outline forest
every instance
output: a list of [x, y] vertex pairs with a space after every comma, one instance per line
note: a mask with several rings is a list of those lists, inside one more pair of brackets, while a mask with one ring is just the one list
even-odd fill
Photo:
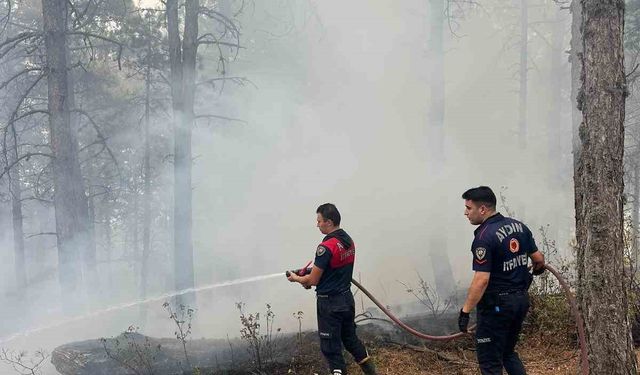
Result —
[[[530, 305], [517, 348], [529, 374], [636, 374], [640, 340], [640, 90], [640, 0], [389, 0], [340, 2], [331, 0], [7, 0], [0, 3], [0, 317], [0, 374], [328, 374], [318, 339], [315, 293], [288, 282], [284, 273], [310, 264], [323, 237], [316, 226], [316, 207], [329, 201], [341, 209], [343, 225], [358, 246], [353, 278], [406, 323], [433, 336], [458, 334], [457, 318], [472, 278], [474, 228], [465, 217], [464, 190], [487, 184], [496, 194], [498, 212], [525, 222], [549, 265], [567, 282], [566, 290], [550, 271], [534, 278], [528, 292]], [[479, 374], [473, 334], [444, 342], [419, 339], [402, 330], [360, 289], [353, 286], [357, 330], [381, 374]], [[349, 373], [362, 373], [348, 354]]]

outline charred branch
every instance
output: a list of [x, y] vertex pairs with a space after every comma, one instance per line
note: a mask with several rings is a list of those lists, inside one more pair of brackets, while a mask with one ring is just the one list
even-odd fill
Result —
[[50, 154], [38, 152], [33, 152], [26, 154], [19, 157], [11, 163], [9, 165], [5, 166], [4, 170], [0, 173], [0, 179], [1, 179], [16, 165], [21, 161], [26, 159], [28, 161], [31, 157], [36, 156], [41, 156], [49, 158], [54, 158], [54, 156]]

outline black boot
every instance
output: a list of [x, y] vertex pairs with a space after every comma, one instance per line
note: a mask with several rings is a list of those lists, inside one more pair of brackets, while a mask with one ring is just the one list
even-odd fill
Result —
[[359, 365], [365, 375], [377, 375], [376, 368], [372, 359], [370, 358], [369, 358]]

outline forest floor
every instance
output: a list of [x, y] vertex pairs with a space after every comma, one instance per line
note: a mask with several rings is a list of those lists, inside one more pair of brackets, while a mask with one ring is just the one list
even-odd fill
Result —
[[[137, 366], [141, 370], [134, 373], [176, 374], [176, 367], [181, 374], [206, 375], [276, 375], [287, 374], [310, 375], [327, 375], [328, 371], [320, 350], [318, 333], [314, 331], [281, 334], [274, 340], [265, 340], [265, 335], [248, 341], [246, 337], [229, 340], [190, 340], [187, 348], [192, 364], [199, 363], [203, 366], [192, 371], [179, 371], [184, 348], [174, 339], [156, 339], [137, 334], [120, 335], [108, 342], [111, 349], [110, 360], [105, 357], [103, 343], [92, 340], [68, 344], [55, 349], [52, 360], [60, 372], [66, 374], [102, 375], [131, 374], [129, 370]], [[358, 333], [376, 364], [380, 375], [411, 375], [444, 374], [474, 375], [479, 374], [473, 337], [469, 335], [450, 342], [438, 342], [419, 340], [393, 325], [378, 319], [373, 319], [358, 326]], [[529, 375], [575, 375], [579, 370], [579, 350], [576, 340], [575, 329], [565, 312], [557, 317], [552, 314], [544, 318], [532, 313], [526, 323], [517, 348]], [[441, 334], [455, 332], [454, 316], [443, 316], [438, 319], [425, 319], [424, 314], [405, 318], [406, 323], [420, 331]], [[362, 373], [349, 354], [345, 353], [348, 364], [348, 374], [355, 375]], [[145, 350], [157, 347], [159, 351], [150, 357]], [[77, 361], [79, 352], [88, 361]], [[640, 349], [636, 349], [636, 356], [640, 363]], [[135, 360], [144, 359], [148, 362], [140, 363]], [[256, 343], [260, 349], [256, 355]], [[124, 362], [130, 365], [122, 368]], [[544, 309], [546, 313], [553, 309]]]
[[[375, 360], [379, 375], [438, 375], [442, 374], [461, 375], [473, 375], [480, 374], [477, 364], [471, 339], [456, 343], [417, 345], [405, 344], [386, 341], [365, 341], [371, 355]], [[579, 360], [579, 350], [569, 345], [550, 344], [549, 340], [538, 338], [526, 338], [519, 343], [517, 348], [529, 375], [574, 375], [578, 372]], [[279, 365], [263, 369], [262, 374], [277, 374], [326, 375], [328, 372], [322, 359], [317, 341], [303, 343], [288, 365]], [[261, 374], [259, 371], [220, 371], [211, 373], [217, 375]], [[362, 373], [356, 364], [348, 357], [348, 373], [354, 375]], [[636, 349], [636, 355], [640, 363], [640, 349]], [[345, 358], [350, 356], [345, 352]]]

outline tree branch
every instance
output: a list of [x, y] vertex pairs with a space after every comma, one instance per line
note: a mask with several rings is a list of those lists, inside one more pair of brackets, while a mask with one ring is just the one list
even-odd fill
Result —
[[14, 37], [6, 39], [0, 43], [0, 59], [4, 58], [7, 54], [13, 50], [21, 43], [27, 40], [32, 38], [37, 39], [43, 34], [29, 31], [20, 33]]
[[15, 118], [11, 119], [7, 126], [9, 126], [22, 119], [30, 116], [36, 114], [44, 114], [48, 115], [49, 113], [48, 111], [44, 110], [33, 110], [26, 112]]
[[195, 116], [196, 121], [197, 119], [210, 118], [221, 119], [229, 121], [241, 122], [242, 123], [247, 124], [247, 122], [245, 120], [216, 115], [209, 114], [207, 115], [199, 115]]
[[37, 233], [28, 235], [25, 236], [25, 239], [28, 239], [39, 236], [46, 236], [44, 235], [51, 236], [57, 236], [57, 233], [55, 232], [39, 232], [41, 233]]
[[122, 70], [121, 63], [121, 57], [124, 45], [122, 43], [116, 40], [103, 36], [88, 32], [72, 31], [67, 33], [67, 35], [79, 35], [83, 37], [83, 39], [90, 43], [91, 38], [95, 38], [117, 45], [118, 49], [117, 54], [117, 58], [118, 66], [119, 70]]
[[0, 173], [0, 178], [1, 180], [4, 176], [4, 175], [8, 173], [8, 171], [21, 161], [24, 159], [28, 159], [34, 156], [44, 156], [53, 159], [54, 157], [53, 155], [44, 153], [36, 152], [32, 152], [34, 153], [29, 153], [21, 156], [14, 161], [9, 165], [5, 166], [4, 170]]
[[[225, 42], [217, 40], [213, 37], [213, 34], [209, 33], [205, 34], [204, 34], [198, 38], [198, 45], [204, 44], [209, 45], [220, 45], [238, 48], [239, 49], [243, 49], [246, 47], [243, 47], [236, 43]], [[214, 40], [203, 40], [207, 37], [211, 37], [215, 39]]]
[[250, 83], [251, 84], [256, 88], [258, 87], [251, 81], [245, 77], [218, 77], [220, 78], [215, 78], [209, 79], [202, 81], [196, 83], [196, 87], [203, 85], [209, 84], [218, 81], [225, 81], [229, 80], [237, 84], [242, 86], [246, 83]]
[[34, 71], [42, 71], [42, 69], [40, 68], [27, 68], [15, 74], [11, 77], [5, 81], [0, 84], [0, 90], [4, 89], [4, 88], [14, 80], [25, 74], [27, 74]]
[[97, 123], [93, 119], [86, 111], [79, 109], [74, 109], [69, 112], [75, 112], [81, 114], [87, 118], [92, 125], [96, 132], [99, 140], [104, 145], [107, 150], [120, 175], [120, 170], [118, 162], [114, 154], [110, 148], [106, 143], [107, 138], [103, 135]]
[[24, 352], [15, 353], [4, 348], [0, 350], [0, 361], [10, 365], [15, 371], [21, 374], [29, 374], [34, 375], [40, 372], [39, 368], [42, 364], [49, 356], [48, 354], [41, 350], [35, 351], [35, 357], [38, 361], [34, 361], [34, 358], [30, 358], [30, 365], [25, 364], [25, 358], [28, 354]]
[[[15, 108], [11, 114], [9, 122], [5, 128], [3, 135], [3, 149], [6, 150], [7, 144], [7, 137], [8, 131], [6, 131], [6, 128], [11, 127], [15, 135], [15, 118], [19, 109], [26, 98], [37, 84], [43, 78], [44, 74], [41, 74], [27, 89], [19, 99], [17, 103]], [[6, 160], [6, 153], [5, 158]], [[16, 152], [17, 154], [17, 149]]]

